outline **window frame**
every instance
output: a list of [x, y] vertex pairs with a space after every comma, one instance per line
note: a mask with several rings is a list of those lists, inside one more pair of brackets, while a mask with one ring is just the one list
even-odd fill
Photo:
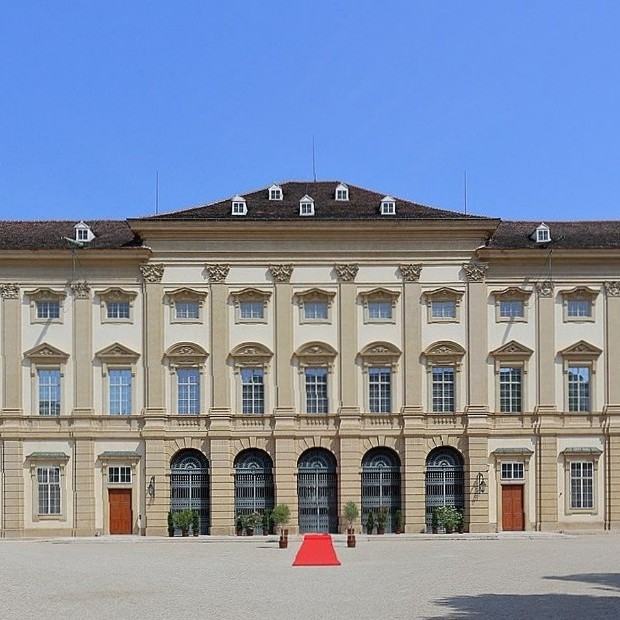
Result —
[[[336, 293], [318, 288], [313, 288], [300, 292], [296, 292], [294, 296], [299, 308], [299, 324], [331, 324], [332, 320], [332, 309], [333, 303]], [[326, 304], [327, 314], [326, 318], [308, 318], [306, 315], [306, 303], [322, 303]]]
[[[370, 365], [367, 369], [367, 409], [370, 415], [389, 415], [393, 413], [393, 373], [391, 365]], [[382, 394], [384, 386], [387, 386], [387, 397]], [[378, 390], [378, 395], [373, 395], [373, 386]], [[384, 381], [382, 375], [388, 374], [388, 380]], [[378, 377], [377, 381], [373, 380], [374, 375]], [[379, 405], [373, 407], [373, 401]], [[383, 404], [387, 399], [387, 407]]]
[[[67, 520], [67, 489], [66, 466], [70, 459], [68, 455], [62, 452], [34, 452], [27, 456], [25, 460], [30, 469], [31, 491], [32, 521], [35, 523], [43, 521], [56, 521], [63, 522]], [[39, 509], [40, 492], [38, 471], [42, 469], [59, 469], [59, 479], [58, 485], [59, 491], [59, 512], [49, 513], [40, 513]]]
[[[130, 465], [113, 464], [115, 465], [108, 465], [107, 470], [107, 484], [112, 485], [116, 488], [120, 485], [131, 485], [133, 481], [133, 467]], [[113, 473], [118, 473], [118, 480], [113, 480]], [[123, 479], [123, 474], [129, 473], [128, 479]]]
[[230, 212], [232, 216], [243, 216], [247, 215], [247, 201], [242, 197], [237, 195], [231, 199], [231, 212]]
[[[527, 347], [514, 340], [512, 340], [489, 353], [494, 360], [495, 388], [495, 411], [500, 415], [520, 415], [529, 412], [528, 375], [529, 360], [533, 354], [533, 350]], [[521, 411], [503, 412], [501, 404], [502, 400], [501, 395], [501, 370], [505, 368], [517, 368], [521, 370]]]
[[[30, 314], [30, 324], [64, 324], [64, 301], [67, 295], [65, 291], [42, 287], [31, 291], [26, 291], [25, 294], [29, 300]], [[49, 303], [58, 304], [59, 317], [44, 317], [39, 317], [39, 303]]]
[[[176, 415], [181, 416], [198, 416], [203, 413], [202, 398], [202, 373], [200, 368], [196, 366], [183, 366], [175, 366], [175, 406], [173, 410]], [[196, 378], [195, 382], [191, 381], [181, 382], [182, 373], [188, 373], [188, 378], [190, 375]], [[181, 402], [187, 403], [187, 410], [182, 412]], [[188, 397], [182, 400], [182, 390], [187, 391]], [[195, 390], [196, 396], [190, 398], [191, 394]]]
[[[334, 400], [333, 371], [337, 352], [332, 346], [324, 342], [317, 341], [313, 341], [304, 344], [295, 351], [294, 358], [298, 369], [299, 381], [299, 397], [300, 399], [299, 408], [304, 414], [312, 416], [320, 415], [327, 415], [331, 413], [330, 408], [333, 407]], [[306, 369], [322, 370], [325, 374], [327, 408], [327, 412], [310, 412], [308, 406], [308, 397], [306, 377]]]
[[[67, 414], [66, 402], [67, 396], [66, 394], [64, 377], [67, 362], [69, 358], [68, 354], [47, 343], [44, 343], [24, 353], [24, 357], [29, 361], [30, 366], [31, 388], [31, 414], [41, 418], [56, 418]], [[46, 414], [40, 415], [40, 398], [39, 371], [59, 371], [59, 413], [50, 415]]]
[[[495, 303], [495, 320], [497, 323], [506, 322], [512, 323], [517, 322], [528, 322], [529, 302], [532, 292], [520, 287], [509, 287], [502, 290], [492, 292]], [[519, 316], [502, 316], [502, 303], [515, 303], [519, 301], [522, 305], [523, 314]]]
[[[169, 319], [171, 324], [200, 324], [204, 322], [204, 318], [205, 302], [208, 292], [184, 287], [166, 292], [170, 315]], [[177, 304], [182, 303], [197, 303], [198, 313], [198, 317], [179, 317], [177, 311]]]
[[[390, 290], [385, 288], [379, 287], [371, 290], [359, 293], [359, 297], [363, 306], [364, 318], [364, 323], [369, 324], [378, 324], [382, 323], [393, 324], [396, 322], [397, 308], [396, 310], [397, 302], [400, 296], [400, 292]], [[389, 304], [391, 311], [389, 317], [375, 317], [371, 316], [371, 306], [374, 304]]]
[[336, 187], [335, 191], [334, 196], [335, 201], [341, 202], [345, 201], [349, 201], [349, 189], [344, 183], [339, 183]]
[[[442, 288], [426, 291], [423, 294], [427, 308], [427, 323], [460, 323], [460, 310], [461, 302], [464, 292], [448, 287], [440, 287]], [[438, 302], [453, 302], [455, 307], [455, 317], [435, 317], [433, 313], [433, 304]]]
[[[99, 361], [101, 369], [101, 392], [103, 415], [112, 416], [115, 418], [123, 418], [137, 414], [137, 392], [135, 382], [137, 363], [141, 355], [118, 342], [116, 342], [95, 353], [95, 358]], [[111, 389], [109, 376], [111, 371], [117, 370], [129, 371], [131, 374], [131, 413], [127, 414], [111, 414], [110, 403]]]
[[[381, 416], [396, 414], [399, 404], [397, 401], [399, 395], [398, 390], [398, 363], [402, 353], [398, 347], [391, 343], [383, 341], [376, 341], [367, 345], [361, 350], [359, 354], [364, 380], [364, 407], [368, 415], [376, 415]], [[371, 368], [373, 373], [378, 369], [389, 369], [390, 373], [390, 407], [391, 411], [378, 413], [371, 412]]]
[[[205, 414], [207, 398], [204, 378], [205, 368], [209, 353], [196, 343], [187, 341], [175, 343], [166, 350], [164, 357], [170, 374], [169, 409], [175, 416], [194, 417]], [[180, 396], [179, 371], [192, 370], [197, 373], [198, 407], [197, 412], [180, 413]]]
[[268, 196], [270, 201], [283, 201], [283, 192], [281, 186], [277, 185], [278, 184], [274, 184], [269, 187], [268, 192]]
[[306, 194], [299, 202], [299, 216], [304, 217], [310, 217], [315, 215], [315, 204], [314, 200], [310, 196]]
[[[100, 322], [103, 324], [132, 324], [134, 321], [134, 314], [135, 310], [134, 306], [135, 300], [138, 294], [136, 291], [127, 290], [120, 287], [109, 287], [107, 289], [95, 292], [99, 299], [100, 311]], [[109, 303], [125, 303], [129, 304], [129, 317], [114, 317], [109, 315]]]
[[[598, 515], [600, 506], [599, 483], [599, 462], [600, 458], [603, 453], [601, 449], [593, 447], [569, 447], [562, 450], [562, 454], [564, 461], [564, 494], [565, 498], [564, 507], [564, 511], [567, 516], [588, 515]], [[592, 470], [592, 506], [585, 506], [577, 507], [573, 506], [573, 485], [572, 464], [589, 464]]]
[[[63, 401], [62, 397], [63, 393], [62, 386], [62, 372], [60, 366], [37, 365], [37, 412], [39, 416], [47, 418], [53, 418], [61, 415]], [[57, 391], [57, 401], [42, 399], [43, 388], [47, 388], [48, 392]], [[42, 373], [53, 373], [57, 380], [55, 383], [42, 383]], [[42, 407], [43, 403], [48, 403], [51, 407], [54, 402], [57, 409], [57, 413], [42, 413]]]
[[[303, 376], [304, 390], [303, 394], [304, 400], [304, 412], [309, 415], [326, 415], [330, 412], [329, 387], [329, 368], [326, 366], [310, 366], [306, 365], [303, 369]], [[308, 380], [313, 377], [316, 380]], [[321, 380], [317, 380], [320, 376]]]
[[[427, 389], [428, 411], [434, 415], [455, 415], [462, 410], [461, 403], [461, 382], [460, 373], [462, 365], [462, 360], [466, 352], [464, 348], [458, 343], [451, 341], [437, 341], [429, 346], [423, 353], [427, 372]], [[453, 411], [436, 411], [434, 405], [434, 387], [435, 383], [433, 373], [434, 368], [451, 368], [453, 371], [453, 390], [454, 396]]]
[[[236, 379], [236, 410], [240, 415], [247, 416], [252, 416], [265, 415], [269, 410], [269, 384], [268, 380], [270, 367], [270, 361], [274, 355], [265, 345], [255, 342], [245, 342], [235, 347], [230, 354]], [[262, 373], [263, 413], [244, 413], [244, 385], [242, 373], [248, 369], [260, 369]]]
[[[579, 286], [571, 289], [560, 291], [562, 301], [563, 319], [563, 323], [575, 323], [596, 322], [596, 301], [600, 291], [584, 286]], [[587, 303], [589, 308], [589, 315], [572, 315], [570, 309], [572, 303]]]
[[[562, 358], [563, 362], [563, 375], [564, 411], [570, 414], [591, 414], [597, 410], [597, 390], [596, 379], [597, 361], [602, 352], [602, 350], [585, 341], [581, 340], [576, 343], [560, 351], [559, 354]], [[570, 408], [570, 377], [569, 379], [570, 368], [575, 368], [578, 367], [585, 367], [589, 369], [589, 411], [582, 410], [572, 411]]]
[[[254, 288], [244, 288], [246, 289], [230, 293], [233, 300], [235, 311], [235, 324], [264, 324], [268, 323], [268, 319], [269, 301], [271, 297], [271, 292], [261, 290]], [[241, 314], [242, 303], [262, 303], [263, 311], [263, 315], [259, 318], [243, 318]]]
[[[115, 366], [107, 368], [108, 382], [108, 414], [112, 416], [125, 416], [132, 415], [134, 411], [133, 407], [134, 381], [135, 372], [131, 367]], [[127, 391], [126, 388], [128, 387], [128, 398], [119, 399], [119, 404], [123, 404], [128, 405], [128, 411], [113, 411], [113, 405], [112, 393], [115, 387], [119, 388], [121, 394]], [[117, 373], [128, 373], [123, 376], [129, 376], [129, 386], [121, 384], [117, 385], [113, 385], [112, 377]]]

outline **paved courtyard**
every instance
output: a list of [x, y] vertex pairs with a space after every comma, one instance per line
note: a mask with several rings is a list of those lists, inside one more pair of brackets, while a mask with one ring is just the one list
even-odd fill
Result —
[[291, 567], [300, 539], [291, 540], [288, 550], [278, 550], [276, 537], [244, 539], [174, 539], [116, 538], [43, 541], [0, 541], [0, 619], [56, 618], [113, 618], [117, 620], [140, 618], [298, 618], [308, 619], [425, 618], [588, 618], [620, 618], [620, 535], [550, 535], [481, 537], [457, 536], [414, 537], [410, 536], [359, 537], [357, 549], [346, 549], [343, 536], [335, 539], [336, 550], [343, 565], [339, 567]]

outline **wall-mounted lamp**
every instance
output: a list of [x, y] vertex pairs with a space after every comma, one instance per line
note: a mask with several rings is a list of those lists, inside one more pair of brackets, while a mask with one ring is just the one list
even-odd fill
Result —
[[155, 477], [151, 475], [150, 481], [147, 488], [147, 493], [150, 498], [154, 498], [155, 496]]
[[484, 476], [482, 472], [479, 472], [476, 479], [477, 491], [480, 495], [481, 494], [485, 493], [487, 484], [486, 483]]

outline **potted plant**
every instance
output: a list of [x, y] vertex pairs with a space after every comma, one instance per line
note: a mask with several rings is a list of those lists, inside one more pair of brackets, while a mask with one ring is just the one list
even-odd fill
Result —
[[399, 535], [402, 531], [402, 513], [400, 509], [399, 509], [395, 511], [394, 518], [394, 533]]
[[464, 531], [464, 518], [463, 509], [457, 509], [458, 513], [458, 519], [456, 525], [456, 529], [458, 533], [463, 533]]
[[245, 525], [243, 515], [239, 514], [237, 514], [235, 522], [235, 527], [236, 535], [238, 536], [242, 536]]
[[347, 547], [356, 547], [356, 542], [354, 524], [358, 517], [359, 513], [357, 506], [354, 501], [350, 501], [345, 504], [344, 509], [344, 518], [348, 525], [347, 534]]
[[187, 537], [189, 534], [189, 530], [193, 520], [193, 510], [182, 510], [173, 514], [173, 520], [174, 526], [180, 529], [183, 537]]
[[431, 529], [433, 534], [437, 534], [438, 532], [439, 523], [438, 508], [434, 508], [432, 511], [431, 525]]
[[374, 514], [371, 509], [368, 513], [366, 523], [366, 530], [367, 534], [372, 534], [373, 532], [374, 527], [375, 523]]
[[262, 515], [262, 532], [266, 537], [270, 532], [271, 516], [271, 512], [269, 509], [265, 509]]
[[261, 515], [257, 512], [252, 512], [245, 516], [245, 528], [247, 536], [253, 536], [255, 527], [261, 522]]
[[174, 537], [175, 529], [174, 523], [173, 520], [173, 515], [171, 511], [169, 511], [167, 517], [167, 522], [168, 536], [170, 537]]
[[458, 522], [459, 518], [459, 511], [455, 508], [451, 506], [441, 506], [436, 509], [439, 525], [442, 526], [447, 534], [451, 534]]
[[386, 507], [382, 506], [378, 509], [376, 516], [377, 534], [385, 534], [385, 527], [387, 520], [388, 515], [388, 511]]
[[271, 511], [271, 517], [276, 527], [280, 527], [279, 549], [287, 548], [288, 544], [288, 530], [283, 528], [286, 525], [290, 518], [290, 507], [286, 504], [279, 504]]
[[199, 524], [200, 526], [199, 514], [197, 510], [192, 510], [193, 515], [192, 522], [192, 532], [195, 537], [199, 536]]

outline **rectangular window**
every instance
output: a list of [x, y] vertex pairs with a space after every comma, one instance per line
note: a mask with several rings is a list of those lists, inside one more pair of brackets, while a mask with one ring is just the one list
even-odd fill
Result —
[[453, 367], [432, 367], [432, 408], [433, 412], [442, 413], [451, 413], [455, 411], [455, 371]]
[[590, 462], [570, 462], [571, 492], [570, 503], [571, 509], [591, 509], [594, 507], [593, 486], [593, 464]]
[[130, 305], [129, 301], [116, 301], [112, 302], [106, 302], [107, 314], [107, 319], [130, 319]]
[[108, 482], [112, 484], [131, 483], [131, 466], [112, 466], [108, 468]]
[[178, 400], [178, 414], [185, 414], [196, 415], [200, 413], [200, 374], [198, 369], [193, 368], [191, 369], [177, 369]]
[[500, 318], [524, 318], [524, 302], [521, 300], [500, 300]]
[[501, 367], [499, 373], [500, 401], [500, 411], [503, 413], [518, 413], [522, 411], [522, 369], [518, 367]]
[[241, 368], [242, 396], [242, 410], [244, 414], [264, 414], [264, 372], [262, 368]]
[[456, 318], [456, 302], [451, 300], [447, 300], [443, 301], [431, 301], [431, 314], [432, 318], [437, 319], [451, 319]]
[[501, 478], [505, 480], [520, 480], [524, 479], [524, 464], [517, 462], [505, 462], [501, 464]]
[[369, 320], [388, 320], [392, 318], [392, 306], [391, 302], [379, 302], [368, 302], [368, 316]]
[[313, 302], [304, 302], [304, 316], [305, 320], [328, 320], [328, 306], [327, 302], [319, 301], [315, 301]]
[[372, 367], [368, 369], [369, 383], [369, 408], [371, 413], [391, 413], [391, 368]]
[[306, 412], [312, 414], [328, 414], [328, 401], [327, 378], [328, 373], [326, 368], [305, 368]]
[[60, 301], [36, 301], [36, 313], [37, 319], [56, 319], [60, 318]]
[[200, 310], [199, 303], [195, 301], [175, 301], [175, 307], [176, 319], [191, 319], [198, 320], [200, 315]]
[[264, 319], [264, 303], [261, 301], [241, 301], [239, 308], [239, 315], [240, 319], [245, 320], [249, 320]]
[[38, 515], [57, 515], [61, 514], [60, 477], [60, 468], [56, 467], [43, 467], [37, 469], [38, 499]]
[[38, 379], [39, 415], [50, 416], [56, 416], [60, 414], [61, 392], [60, 379], [61, 381], [61, 374], [59, 369], [38, 369]]
[[131, 415], [132, 411], [132, 372], [128, 369], [111, 369], [108, 374], [109, 382], [109, 413], [112, 415]]
[[590, 412], [590, 368], [587, 366], [569, 366], [567, 373], [568, 379], [568, 399], [569, 411], [574, 412]]
[[568, 318], [590, 318], [592, 315], [592, 305], [590, 300], [570, 300], [570, 298], [567, 302], [566, 313]]

